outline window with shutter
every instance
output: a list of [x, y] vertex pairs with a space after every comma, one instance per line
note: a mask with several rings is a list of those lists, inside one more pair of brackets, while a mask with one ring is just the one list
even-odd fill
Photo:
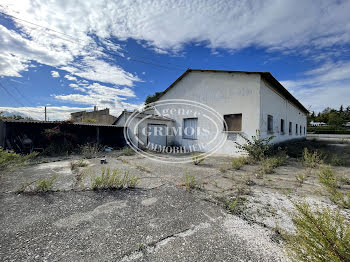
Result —
[[198, 118], [187, 118], [183, 120], [183, 138], [188, 139], [197, 139], [197, 130]]

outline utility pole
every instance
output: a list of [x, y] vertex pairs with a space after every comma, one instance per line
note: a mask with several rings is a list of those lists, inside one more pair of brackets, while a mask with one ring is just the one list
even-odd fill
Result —
[[47, 121], [47, 109], [45, 105], [45, 121]]

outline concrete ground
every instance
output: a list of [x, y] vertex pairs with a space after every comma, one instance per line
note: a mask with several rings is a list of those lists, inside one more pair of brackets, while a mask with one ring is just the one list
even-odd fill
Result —
[[[70, 163], [74, 160], [81, 159], [81, 156], [71, 156], [67, 159], [58, 159], [50, 158], [41, 160], [47, 162], [23, 167], [9, 172], [0, 177], [0, 220], [1, 224], [0, 261], [73, 261], [253, 261], [287, 261], [282, 243], [275, 230], [277, 226], [288, 231], [294, 231], [289, 212], [294, 209], [289, 199], [304, 200], [336, 209], [319, 183], [316, 169], [306, 169], [298, 159], [289, 158], [284, 165], [275, 169], [274, 173], [261, 177], [257, 176], [258, 164], [245, 165], [239, 171], [231, 168], [231, 157], [210, 157], [198, 165], [192, 163], [182, 164], [168, 164], [155, 162], [137, 155], [121, 156], [119, 152], [111, 152], [106, 155], [108, 163], [101, 165], [98, 158], [86, 160], [87, 166], [71, 170]], [[140, 178], [136, 189], [91, 191], [91, 184], [94, 177], [101, 175], [101, 168], [117, 169]], [[56, 175], [51, 193], [37, 193], [35, 184], [40, 180], [50, 178]], [[224, 202], [238, 196], [245, 200], [232, 216], [224, 207]], [[350, 180], [350, 168], [345, 166], [332, 167], [337, 173]], [[186, 187], [186, 177], [194, 177], [196, 189], [190, 190]], [[350, 153], [346, 145], [327, 148], [334, 151], [345, 150], [343, 156]], [[296, 178], [296, 174], [305, 174], [305, 181], [301, 185]], [[350, 185], [344, 184], [341, 190], [350, 190]], [[23, 192], [23, 185], [28, 185]], [[349, 212], [343, 214], [349, 217]]]
[[163, 186], [159, 188], [147, 190], [143, 189], [112, 191], [71, 191], [32, 195], [5, 193], [1, 193], [0, 218], [1, 227], [0, 254], [0, 261], [283, 261], [282, 252], [278, 244], [271, 241], [271, 232], [267, 229], [256, 225], [252, 225], [237, 217], [226, 213], [218, 206], [200, 199], [194, 195], [181, 188], [173, 186]]

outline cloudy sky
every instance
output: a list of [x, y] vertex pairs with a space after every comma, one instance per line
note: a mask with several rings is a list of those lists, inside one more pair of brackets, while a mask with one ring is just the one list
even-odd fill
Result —
[[68, 118], [70, 112], [92, 109], [95, 104], [100, 108], [111, 108], [112, 114], [117, 115], [124, 109], [134, 109], [141, 105], [147, 95], [163, 90], [188, 68], [218, 69], [256, 71], [269, 71], [308, 108], [318, 111], [328, 106], [335, 107], [350, 105], [350, 1], [297, 1], [293, 0], [233, 1], [203, 0], [199, 1], [165, 0], [150, 1], [120, 0], [116, 1], [74, 0], [16, 0], [0, 0], [0, 110], [9, 113], [19, 113], [39, 119], [44, 118], [43, 107], [47, 105], [49, 120]]

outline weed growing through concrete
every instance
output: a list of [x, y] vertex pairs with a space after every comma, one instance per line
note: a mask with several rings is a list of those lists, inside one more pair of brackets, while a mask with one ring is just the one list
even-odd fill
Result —
[[0, 174], [5, 171], [10, 170], [21, 165], [23, 165], [27, 163], [38, 155], [38, 153], [34, 152], [30, 154], [26, 155], [24, 155], [18, 154], [11, 150], [4, 150], [1, 146], [0, 149]]
[[287, 156], [285, 155], [281, 156], [279, 156], [267, 158], [263, 158], [260, 162], [259, 173], [262, 175], [269, 174], [273, 173], [275, 168], [284, 164], [287, 159]]
[[127, 146], [123, 148], [122, 148], [119, 153], [121, 154], [119, 155], [130, 156], [135, 155], [135, 151], [129, 147]]
[[22, 193], [26, 191], [27, 189], [33, 182], [32, 183], [30, 179], [26, 179], [26, 182], [24, 183], [20, 186], [18, 188], [16, 191], [18, 193]]
[[136, 165], [136, 168], [141, 171], [148, 173], [151, 173], [151, 171], [147, 168], [143, 166], [140, 165]]
[[222, 197], [216, 197], [216, 200], [219, 201], [227, 211], [232, 214], [239, 215], [243, 212], [244, 204], [246, 200], [246, 198], [241, 195], [237, 194], [236, 196], [232, 197], [226, 197], [220, 196]]
[[196, 180], [194, 175], [190, 175], [186, 173], [185, 181], [185, 185], [186, 189], [191, 190], [193, 189], [200, 188], [200, 185]]
[[102, 170], [101, 176], [91, 176], [92, 186], [91, 186], [93, 190], [104, 189], [116, 189], [131, 188], [135, 188], [139, 181], [139, 177], [135, 176], [134, 175], [130, 176], [129, 171], [122, 171], [118, 169], [113, 169], [112, 171], [110, 170], [112, 169], [103, 167]]
[[201, 156], [201, 154], [197, 152], [193, 153], [191, 157], [192, 157], [192, 160], [195, 165], [198, 165], [205, 160], [205, 157]]
[[70, 169], [73, 171], [77, 170], [80, 167], [86, 167], [88, 164], [88, 162], [87, 162], [82, 159], [80, 160], [74, 161], [74, 160], [70, 162]]
[[51, 178], [45, 179], [40, 180], [36, 182], [37, 191], [40, 192], [47, 192], [52, 190], [53, 188], [53, 184], [57, 177], [57, 175], [53, 175]]
[[252, 163], [252, 159], [248, 157], [236, 157], [238, 158], [233, 158], [231, 164], [232, 168], [237, 170], [241, 169], [244, 165]]
[[303, 162], [304, 166], [312, 168], [315, 168], [324, 163], [323, 162], [321, 155], [317, 150], [312, 153], [313, 152], [309, 152], [307, 148], [304, 148], [303, 157]]
[[340, 176], [339, 179], [340, 183], [344, 184], [345, 185], [350, 185], [350, 179], [346, 177]]
[[299, 184], [299, 186], [302, 186], [306, 180], [306, 175], [302, 173], [298, 173], [296, 176], [296, 179]]
[[103, 150], [102, 149], [98, 144], [94, 143], [88, 143], [84, 145], [83, 145], [80, 147], [81, 153], [84, 157], [84, 158], [89, 159], [96, 157], [98, 152]]
[[294, 203], [296, 211], [292, 215], [293, 220], [295, 227], [295, 234], [290, 234], [283, 232], [281, 233], [287, 241], [287, 248], [289, 257], [293, 261], [303, 261], [307, 262], [314, 261], [334, 261], [341, 262], [350, 261], [350, 224], [344, 217], [340, 215], [339, 211], [335, 212], [329, 209], [322, 209], [316, 206], [315, 211], [313, 211], [308, 203]]
[[340, 207], [343, 208], [350, 209], [350, 192], [347, 192], [347, 194], [344, 194], [338, 190], [339, 186], [337, 180], [337, 176], [329, 166], [324, 166], [320, 168], [319, 177], [319, 179], [320, 183], [324, 186], [330, 195], [330, 199], [336, 204]]

